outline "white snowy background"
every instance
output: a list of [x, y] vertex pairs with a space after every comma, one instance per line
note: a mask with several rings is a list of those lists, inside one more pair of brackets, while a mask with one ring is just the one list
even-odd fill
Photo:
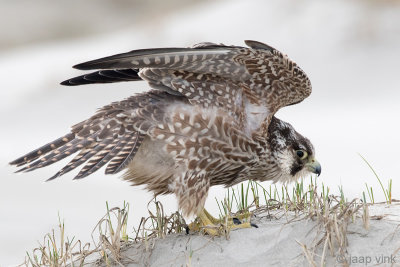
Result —
[[[97, 108], [149, 88], [145, 82], [63, 87], [58, 82], [82, 73], [70, 67], [87, 60], [140, 48], [171, 46], [189, 46], [200, 41], [208, 41], [239, 45], [246, 39], [262, 41], [287, 54], [302, 67], [310, 77], [313, 87], [313, 94], [301, 104], [288, 107], [278, 112], [277, 117], [289, 122], [300, 132], [312, 141], [322, 168], [320, 179], [334, 191], [342, 184], [347, 198], [360, 197], [366, 182], [375, 188], [376, 199], [384, 199], [376, 179], [357, 153], [367, 158], [385, 183], [392, 177], [394, 198], [400, 198], [400, 140], [399, 136], [400, 96], [400, 2], [371, 0], [284, 0], [218, 1], [192, 2], [179, 8], [180, 1], [159, 5], [153, 0], [150, 7], [142, 1], [124, 1], [124, 8], [114, 9], [107, 6], [107, 1], [98, 1], [97, 6], [81, 5], [76, 1], [57, 1], [48, 6], [49, 1], [41, 0], [35, 5], [28, 5], [29, 1], [20, 1], [20, 10], [11, 5], [11, 1], [0, 0], [0, 8], [7, 12], [2, 17], [0, 41], [0, 148], [0, 266], [15, 265], [22, 262], [26, 251], [35, 247], [44, 234], [57, 227], [57, 213], [64, 219], [68, 236], [90, 241], [90, 235], [95, 224], [105, 211], [105, 202], [109, 201], [111, 206], [122, 205], [124, 199], [131, 204], [130, 222], [134, 226], [142, 216], [147, 216], [146, 205], [153, 195], [138, 187], [132, 187], [115, 176], [105, 176], [102, 170], [82, 180], [72, 181], [76, 171], [51, 182], [44, 181], [68, 162], [64, 161], [35, 172], [16, 175], [8, 162], [68, 132], [70, 126], [92, 115]], [[213, 213], [217, 212], [214, 196], [223, 198], [224, 188], [216, 187], [211, 190], [206, 206]], [[161, 198], [168, 212], [176, 209], [175, 197], [169, 196]], [[50, 16], [58, 8], [62, 10]]]

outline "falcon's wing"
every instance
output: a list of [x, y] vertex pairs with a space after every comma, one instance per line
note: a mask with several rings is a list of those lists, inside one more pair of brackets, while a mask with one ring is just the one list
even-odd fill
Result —
[[[249, 48], [234, 46], [228, 46], [209, 43], [202, 43], [190, 48], [161, 48], [137, 50], [126, 53], [119, 54], [79, 64], [73, 67], [83, 70], [109, 70], [116, 71], [130, 69], [139, 70], [139, 76], [148, 81], [153, 88], [164, 90], [172, 94], [184, 95], [191, 101], [201, 101], [207, 99], [215, 105], [217, 97], [229, 99], [223, 102], [222, 106], [230, 110], [226, 104], [238, 104], [242, 95], [246, 96], [254, 105], [266, 107], [270, 114], [274, 114], [279, 108], [300, 102], [306, 98], [311, 92], [311, 84], [307, 76], [294, 62], [277, 50], [265, 44], [254, 41], [245, 41]], [[63, 83], [68, 84], [72, 79]], [[214, 83], [219, 89], [215, 89]]]
[[83, 75], [67, 80], [61, 83], [63, 85], [73, 86], [86, 84], [99, 83], [110, 83], [124, 81], [133, 81], [142, 80], [138, 75], [138, 69], [118, 69], [116, 70], [106, 70], [98, 71]]
[[130, 161], [133, 158], [151, 125], [152, 118], [161, 112], [156, 109], [162, 108], [162, 105], [167, 105], [178, 98], [170, 95], [164, 92], [156, 91], [151, 91], [146, 93], [133, 96], [123, 101], [113, 103], [102, 108], [92, 117], [80, 123], [73, 126], [70, 133], [23, 156], [9, 163], [23, 168], [17, 171], [30, 171], [50, 165], [63, 159], [79, 151], [79, 152], [66, 166], [49, 179], [50, 180], [62, 175], [86, 163], [78, 174], [75, 179], [83, 178], [95, 172], [107, 163], [106, 174], [113, 174], [122, 170]]

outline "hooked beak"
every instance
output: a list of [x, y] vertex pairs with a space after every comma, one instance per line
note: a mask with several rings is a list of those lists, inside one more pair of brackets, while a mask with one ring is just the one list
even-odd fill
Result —
[[319, 162], [314, 158], [311, 158], [307, 164], [306, 165], [306, 166], [310, 172], [317, 174], [319, 176], [321, 172], [321, 166]]

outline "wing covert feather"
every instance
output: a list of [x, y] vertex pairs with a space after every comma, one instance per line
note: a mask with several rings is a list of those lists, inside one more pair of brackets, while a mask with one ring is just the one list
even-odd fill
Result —
[[[245, 93], [251, 97], [252, 105], [265, 106], [272, 115], [282, 107], [299, 103], [311, 94], [311, 84], [307, 76], [296, 63], [274, 48], [261, 42], [246, 40], [245, 42], [249, 48], [237, 46], [226, 46], [221, 44], [201, 43], [189, 48], [161, 48], [134, 50], [127, 53], [123, 53], [90, 61], [76, 65], [75, 68], [85, 70], [97, 69], [117, 71], [131, 69], [137, 70], [140, 77], [149, 82], [151, 87], [176, 95], [184, 95], [188, 93], [183, 86], [187, 86], [192, 90], [201, 90], [202, 86], [197, 85], [204, 82], [203, 74], [214, 78], [207, 81], [209, 83], [222, 84], [234, 84], [238, 88], [245, 88], [251, 93]], [[87, 79], [96, 80], [101, 71], [88, 75]], [[112, 78], [106, 77], [98, 82], [113, 82]], [[221, 108], [231, 109], [227, 102], [222, 102]], [[214, 91], [215, 98], [218, 98], [218, 91]], [[187, 98], [194, 103], [193, 98]], [[239, 93], [244, 94], [243, 89]], [[75, 82], [71, 79], [71, 83]]]

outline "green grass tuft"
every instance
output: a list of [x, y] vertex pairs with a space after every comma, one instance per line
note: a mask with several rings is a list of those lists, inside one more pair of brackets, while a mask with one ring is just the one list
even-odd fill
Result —
[[[368, 161], [360, 154], [359, 155], [368, 166], [374, 174], [378, 181], [380, 185], [385, 198], [387, 204], [391, 204], [392, 202], [392, 179], [389, 179], [388, 183], [388, 187], [389, 188], [385, 189], [382, 182], [377, 173]], [[370, 201], [372, 198], [372, 203], [374, 203], [374, 201], [372, 187], [368, 191], [368, 185], [366, 184], [368, 194], [370, 194]]]

